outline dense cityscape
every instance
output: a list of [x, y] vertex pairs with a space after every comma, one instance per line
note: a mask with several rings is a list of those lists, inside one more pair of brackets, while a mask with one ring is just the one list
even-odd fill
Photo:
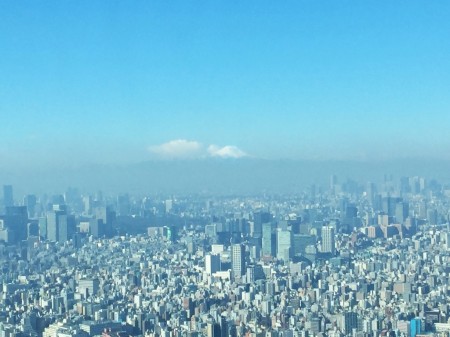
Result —
[[450, 1], [334, 0], [256, 0], [234, 1], [150, 0], [0, 0], [0, 337], [450, 337]]
[[420, 177], [404, 177], [398, 180], [386, 175], [382, 184], [360, 183], [350, 180], [340, 182], [337, 176], [332, 176], [328, 187], [313, 186], [295, 195], [227, 196], [198, 195], [180, 196], [150, 196], [83, 194], [73, 187], [58, 195], [28, 195], [17, 199], [11, 185], [4, 185], [0, 226], [1, 297], [0, 308], [0, 337], [34, 336], [53, 337], [123, 336], [294, 337], [298, 336], [363, 337], [390, 336], [415, 337], [423, 335], [448, 336], [450, 331], [449, 284], [450, 242], [449, 219], [450, 186]]

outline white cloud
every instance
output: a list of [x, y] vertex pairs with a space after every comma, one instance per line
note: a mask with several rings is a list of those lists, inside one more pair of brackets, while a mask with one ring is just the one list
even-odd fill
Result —
[[149, 147], [149, 151], [161, 157], [173, 159], [178, 158], [192, 158], [196, 157], [201, 156], [204, 151], [203, 145], [196, 141], [192, 141], [181, 139], [177, 139], [162, 144]]
[[247, 154], [243, 151], [237, 147], [235, 146], [228, 145], [223, 147], [220, 147], [216, 145], [210, 145], [207, 150], [209, 155], [213, 157], [230, 158], [239, 158], [247, 156]]
[[177, 139], [158, 145], [150, 146], [148, 151], [162, 158], [169, 159], [186, 159], [210, 157], [227, 158], [239, 158], [247, 156], [247, 154], [236, 146], [228, 145], [222, 147], [215, 145], [210, 145], [206, 147], [200, 142], [181, 139]]

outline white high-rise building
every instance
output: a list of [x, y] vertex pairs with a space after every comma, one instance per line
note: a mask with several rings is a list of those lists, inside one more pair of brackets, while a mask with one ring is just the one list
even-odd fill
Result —
[[220, 271], [221, 266], [220, 255], [208, 254], [205, 257], [205, 270], [208, 275], [210, 275], [218, 271]]
[[231, 247], [231, 255], [232, 269], [233, 277], [236, 279], [240, 279], [245, 272], [245, 247], [241, 244], [233, 244]]
[[335, 252], [335, 232], [333, 227], [329, 226], [325, 226], [323, 227], [322, 228], [322, 244], [321, 251], [324, 253], [330, 253], [334, 254]]

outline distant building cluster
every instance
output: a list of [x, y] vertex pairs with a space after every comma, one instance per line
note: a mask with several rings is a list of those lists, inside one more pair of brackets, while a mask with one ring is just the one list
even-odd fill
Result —
[[0, 337], [113, 337], [136, 336], [161, 337], [380, 337], [450, 336], [450, 187], [419, 177], [404, 177], [397, 181], [387, 175], [382, 183], [361, 184], [351, 180], [339, 184], [337, 176], [332, 176], [328, 187], [311, 186], [295, 195], [228, 196], [133, 196], [126, 194], [111, 196], [83, 194], [70, 187], [63, 195], [27, 195], [19, 201], [15, 199], [12, 186], [4, 185], [0, 219]]

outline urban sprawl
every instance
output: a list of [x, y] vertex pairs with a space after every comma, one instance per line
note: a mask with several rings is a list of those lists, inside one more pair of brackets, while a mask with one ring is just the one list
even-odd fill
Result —
[[223, 196], [201, 195], [170, 196], [156, 195], [148, 196], [85, 194], [71, 188], [61, 195], [27, 195], [22, 199], [15, 198], [12, 185], [4, 185], [0, 217], [0, 337], [86, 337], [90, 336], [207, 337], [326, 337], [386, 337], [450, 336], [450, 244], [449, 215], [450, 187], [421, 177], [385, 178], [382, 183], [360, 183], [350, 180], [341, 183], [333, 175], [327, 187], [312, 186], [296, 195]]

